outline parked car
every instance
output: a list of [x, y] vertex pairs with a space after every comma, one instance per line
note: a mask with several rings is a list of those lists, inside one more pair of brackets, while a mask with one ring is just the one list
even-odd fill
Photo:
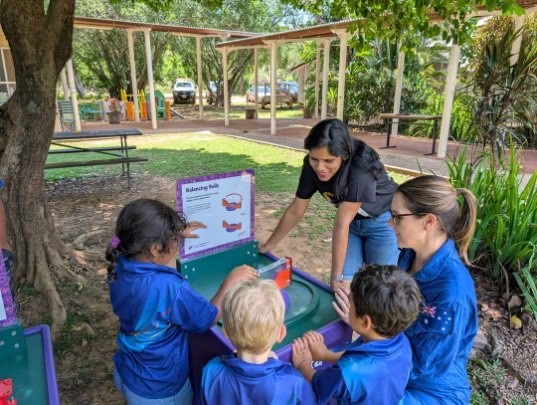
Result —
[[206, 91], [206, 99], [208, 104], [210, 105], [214, 105], [216, 104], [217, 92], [217, 85], [215, 81], [209, 81], [209, 86]]
[[285, 86], [291, 95], [293, 99], [293, 103], [298, 101], [298, 95], [299, 89], [298, 84], [297, 82], [287, 81], [283, 81], [285, 82], [281, 82], [283, 86]]
[[[258, 85], [258, 101], [263, 109], [265, 106], [271, 102], [271, 84], [266, 84], [264, 85]], [[290, 109], [293, 104], [293, 99], [288, 90], [285, 86], [281, 86], [279, 82], [277, 88], [276, 99], [277, 103], [281, 103], [286, 104]], [[255, 86], [252, 85], [247, 92], [246, 98], [246, 102], [255, 102]]]
[[178, 104], [182, 102], [190, 103], [191, 104], [195, 104], [196, 98], [196, 90], [194, 84], [191, 80], [185, 79], [177, 79], [173, 87], [173, 94], [174, 104]]

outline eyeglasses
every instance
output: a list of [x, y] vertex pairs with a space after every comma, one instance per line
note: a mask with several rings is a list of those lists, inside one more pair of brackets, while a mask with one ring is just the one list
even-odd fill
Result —
[[416, 213], [398, 214], [394, 214], [390, 209], [391, 217], [392, 215], [392, 220], [395, 225], [397, 225], [400, 223], [400, 219], [403, 217], [410, 216], [424, 216], [428, 214], [420, 213]]

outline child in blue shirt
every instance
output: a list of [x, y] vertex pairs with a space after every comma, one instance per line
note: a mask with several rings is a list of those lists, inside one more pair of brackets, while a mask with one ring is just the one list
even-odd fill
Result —
[[314, 404], [314, 398], [311, 386], [291, 365], [273, 358], [272, 347], [276, 342], [281, 342], [287, 332], [284, 323], [285, 305], [280, 291], [272, 280], [259, 280], [255, 279], [238, 284], [225, 295], [223, 306], [223, 326], [224, 332], [237, 349], [237, 353], [216, 358], [210, 361], [203, 369], [202, 388], [205, 403], [212, 405], [249, 404], [263, 405], [270, 404]]
[[[312, 385], [318, 404], [328, 404], [332, 398], [343, 404], [398, 404], [403, 397], [412, 365], [412, 353], [408, 340], [403, 332], [416, 318], [419, 312], [420, 294], [417, 284], [412, 278], [395, 266], [379, 265], [368, 265], [354, 275], [350, 288], [348, 315], [348, 323], [360, 337], [340, 352], [331, 352], [325, 345], [321, 334], [311, 331], [294, 341], [292, 347], [292, 361], [295, 366]], [[311, 366], [312, 360], [336, 363], [332, 367], [316, 372]]]
[[188, 223], [183, 216], [160, 201], [149, 199], [140, 199], [128, 203], [120, 212], [116, 225], [116, 233], [106, 252], [111, 303], [115, 314], [119, 317], [120, 328], [117, 340], [119, 350], [114, 356], [114, 382], [129, 404], [191, 404], [192, 393], [189, 377], [189, 363], [187, 337], [188, 332], [201, 332], [210, 328], [220, 317], [221, 302], [226, 291], [238, 282], [257, 276], [255, 270], [247, 266], [240, 266], [230, 273], [211, 302], [192, 290], [188, 283], [174, 268], [166, 266], [176, 255], [177, 244], [181, 237], [197, 237], [190, 232], [205, 226], [199, 223]]

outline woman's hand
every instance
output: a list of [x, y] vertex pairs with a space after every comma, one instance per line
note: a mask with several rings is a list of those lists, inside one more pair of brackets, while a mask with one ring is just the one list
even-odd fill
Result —
[[350, 302], [348, 297], [349, 293], [349, 289], [344, 287], [335, 290], [335, 299], [337, 300], [332, 302], [332, 306], [342, 321], [349, 324]]
[[208, 228], [202, 223], [198, 221], [187, 222], [187, 227], [183, 230], [182, 235], [185, 238], [199, 238], [199, 235], [192, 233], [194, 231], [200, 229], [204, 229]]
[[269, 251], [273, 249], [273, 246], [269, 245], [268, 243], [264, 243], [264, 244], [259, 245], [259, 252], [262, 253], [266, 253], [271, 252]]

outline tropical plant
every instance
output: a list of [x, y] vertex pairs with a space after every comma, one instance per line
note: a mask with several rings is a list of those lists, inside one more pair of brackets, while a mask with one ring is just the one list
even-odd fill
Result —
[[[461, 91], [456, 94], [454, 99], [451, 118], [450, 129], [450, 137], [455, 140], [465, 142], [472, 142], [476, 139], [477, 133], [477, 129], [475, 123], [475, 106], [477, 102], [476, 98], [469, 92]], [[418, 121], [410, 125], [407, 134], [413, 136], [427, 137], [431, 138], [433, 134], [433, 122], [429, 120], [427, 121]], [[438, 115], [442, 114], [444, 96], [442, 94], [434, 93], [428, 99], [426, 108], [418, 112], [429, 115]]]
[[537, 289], [535, 284], [537, 277], [537, 263], [534, 259], [537, 253], [537, 172], [533, 173], [524, 185], [522, 178], [519, 161], [513, 143], [511, 143], [507, 164], [499, 163], [489, 153], [477, 162], [468, 162], [464, 153], [448, 163], [451, 181], [455, 186], [468, 188], [477, 196], [479, 203], [476, 232], [469, 250], [470, 259], [475, 260], [477, 265], [489, 269], [492, 277], [504, 277], [507, 287], [510, 279], [514, 277], [525, 298], [529, 307], [537, 320]]
[[474, 73], [475, 91], [479, 98], [476, 113], [476, 123], [479, 129], [478, 134], [478, 140], [483, 148], [490, 147], [493, 153], [491, 158], [500, 160], [503, 148], [509, 145], [509, 139], [513, 139], [520, 144], [524, 143], [524, 139], [513, 127], [512, 123], [516, 107], [522, 112], [527, 106], [535, 104], [535, 92], [527, 89], [534, 89], [537, 85], [537, 42], [531, 40], [526, 36], [521, 37], [521, 44], [517, 62], [511, 65], [511, 50], [514, 42], [523, 31], [515, 31], [512, 21], [497, 18], [488, 23], [499, 25], [501, 29], [482, 40], [477, 40], [477, 47], [481, 44], [482, 54], [474, 63]]

